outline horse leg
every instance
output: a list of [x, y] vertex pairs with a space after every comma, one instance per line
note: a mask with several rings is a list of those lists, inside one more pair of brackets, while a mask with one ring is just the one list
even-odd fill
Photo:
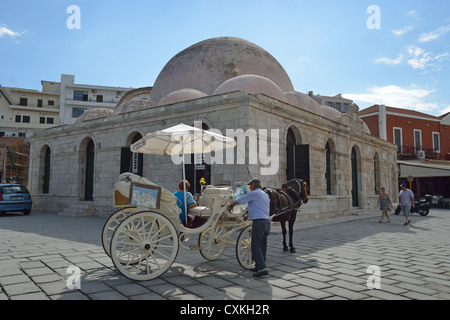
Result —
[[296, 251], [293, 245], [293, 240], [294, 224], [296, 220], [297, 211], [295, 209], [291, 214], [289, 221], [289, 242], [290, 252], [292, 253], [296, 253]]
[[289, 251], [289, 249], [287, 245], [286, 240], [287, 231], [285, 223], [287, 221], [280, 221], [281, 229], [282, 227], [283, 243], [283, 251]]

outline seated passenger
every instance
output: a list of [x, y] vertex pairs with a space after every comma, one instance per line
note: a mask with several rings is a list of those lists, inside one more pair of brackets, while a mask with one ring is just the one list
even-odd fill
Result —
[[[181, 180], [178, 185], [178, 187], [180, 191], [174, 193], [177, 199], [177, 204], [178, 206], [181, 210], [182, 211], [179, 217], [183, 224], [186, 224], [186, 217], [184, 199], [184, 182], [185, 181]], [[197, 206], [196, 202], [193, 197], [193, 195], [189, 192], [188, 191], [190, 187], [190, 183], [186, 180], [186, 200], [187, 208], [193, 208]], [[188, 224], [189, 226], [190, 222], [188, 219]], [[188, 218], [189, 220], [189, 215]]]

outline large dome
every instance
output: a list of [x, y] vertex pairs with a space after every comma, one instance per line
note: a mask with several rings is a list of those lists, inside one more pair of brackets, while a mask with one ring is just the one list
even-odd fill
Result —
[[281, 88], [283, 92], [294, 91], [290, 78], [277, 60], [264, 49], [246, 40], [230, 37], [222, 37], [202, 41], [184, 50], [171, 59], [162, 70], [155, 82], [150, 98], [154, 102], [158, 103], [165, 96], [175, 91], [186, 88], [196, 89], [208, 95], [212, 94], [224, 82], [236, 76], [252, 74], [268, 78]]

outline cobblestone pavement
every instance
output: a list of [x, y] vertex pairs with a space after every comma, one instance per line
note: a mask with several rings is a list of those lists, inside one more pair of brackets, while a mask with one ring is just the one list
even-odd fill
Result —
[[[223, 256], [217, 261], [209, 262], [203, 259], [199, 252], [180, 248], [177, 258], [171, 268], [159, 278], [140, 282], [127, 279], [116, 271], [110, 259], [104, 252], [100, 239], [100, 234], [106, 219], [98, 217], [72, 218], [41, 212], [34, 212], [29, 216], [12, 214], [0, 215], [0, 300], [84, 300], [125, 300], [129, 299], [174, 300], [241, 300], [348, 299], [355, 300], [378, 299], [384, 300], [413, 299], [450, 299], [450, 210], [433, 209], [428, 217], [413, 215], [411, 226], [403, 227], [404, 217], [391, 215], [392, 223], [378, 223], [378, 216], [353, 217], [312, 224], [297, 224], [295, 235], [296, 253], [284, 253], [281, 249], [282, 236], [278, 226], [273, 226], [269, 239], [268, 258], [269, 276], [257, 279], [252, 277], [252, 273], [241, 268], [237, 261], [234, 248], [227, 248]], [[67, 281], [72, 274], [71, 264], [81, 269], [80, 288], [68, 289]], [[371, 265], [379, 267], [380, 274], [370, 272]]]

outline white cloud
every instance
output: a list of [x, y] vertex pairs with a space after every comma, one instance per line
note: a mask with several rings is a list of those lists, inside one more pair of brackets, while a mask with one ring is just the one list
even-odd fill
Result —
[[6, 25], [2, 25], [1, 27], [0, 25], [0, 37], [8, 36], [12, 38], [20, 37], [22, 34], [19, 32], [12, 31], [12, 30], [7, 28]]
[[379, 59], [375, 60], [375, 63], [379, 64], [380, 63], [390, 65], [396, 65], [400, 64], [403, 60], [405, 55], [401, 54], [395, 59], [392, 59], [384, 57]]
[[406, 26], [406, 27], [399, 29], [394, 29], [390, 31], [396, 36], [401, 36], [406, 33], [414, 29], [414, 27], [412, 26]]
[[442, 109], [441, 114], [442, 115], [449, 113], [450, 113], [450, 105], [446, 107], [447, 108]]
[[368, 88], [368, 92], [360, 94], [343, 94], [343, 97], [353, 100], [357, 103], [360, 102], [372, 104], [383, 104], [388, 106], [413, 110], [424, 112], [430, 114], [437, 112], [439, 115], [441, 107], [436, 103], [430, 103], [423, 100], [436, 90], [430, 90], [420, 89], [413, 85], [411, 88], [404, 88], [394, 85], [388, 85], [390, 86]]
[[416, 10], [412, 10], [407, 12], [407, 16], [412, 17], [417, 17], [418, 15]]
[[440, 71], [442, 68], [442, 63], [450, 57], [450, 53], [448, 52], [437, 54], [433, 54], [432, 52], [428, 52], [421, 48], [413, 45], [411, 45], [406, 48], [406, 54], [400, 54], [397, 58], [393, 59], [385, 57], [379, 58], [374, 61], [375, 63], [380, 64], [393, 65], [391, 66], [399, 65], [406, 60], [407, 64], [415, 70], [420, 70], [425, 72], [436, 71]]
[[408, 60], [408, 64], [414, 69], [420, 69], [426, 71], [426, 69], [430, 69], [430, 67], [435, 67], [438, 71], [441, 68], [436, 63], [443, 61], [449, 56], [449, 52], [444, 53], [435, 55], [430, 52], [427, 52], [421, 48], [416, 46], [411, 45], [407, 47], [407, 51], [409, 55], [410, 59]]
[[427, 33], [422, 33], [419, 38], [419, 42], [423, 43], [438, 39], [439, 38], [450, 31], [450, 25], [445, 25], [447, 26], [443, 26], [431, 32]]

